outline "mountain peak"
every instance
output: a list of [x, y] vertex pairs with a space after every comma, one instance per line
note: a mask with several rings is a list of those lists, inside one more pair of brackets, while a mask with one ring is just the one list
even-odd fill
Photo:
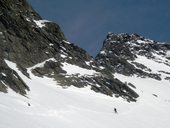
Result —
[[[141, 69], [135, 68], [139, 66], [130, 63], [128, 62], [132, 62], [135, 61], [138, 57], [139, 56], [145, 56], [146, 58], [153, 59], [160, 55], [165, 58], [168, 59], [168, 52], [170, 49], [170, 45], [166, 44], [161, 44], [152, 40], [145, 38], [144, 37], [137, 34], [134, 34], [130, 35], [126, 33], [116, 34], [109, 32], [105, 39], [103, 45], [104, 43], [103, 47], [100, 52], [96, 57], [96, 59], [102, 66], [106, 67], [114, 72], [117, 72], [126, 75], [138, 74], [140, 76], [146, 76], [154, 78], [159, 80], [161, 79], [159, 76], [159, 75], [146, 72]], [[169, 64], [165, 62], [163, 62], [166, 64]]]
[[141, 43], [139, 44], [148, 43], [154, 43], [154, 41], [143, 37], [144, 36], [141, 36], [135, 33], [130, 35], [131, 34], [126, 33], [122, 33], [118, 34], [110, 32], [109, 32], [107, 36], [106, 37], [105, 42], [104, 40], [104, 45], [107, 43], [131, 43], [136, 44], [134, 43], [138, 44]]
[[13, 17], [15, 16], [16, 18], [22, 16], [31, 16], [32, 14], [32, 17], [41, 19], [42, 18], [38, 15], [39, 14], [35, 12], [32, 7], [28, 4], [26, 0], [1, 0], [0, 3], [0, 7], [1, 17], [9, 16], [13, 16]]

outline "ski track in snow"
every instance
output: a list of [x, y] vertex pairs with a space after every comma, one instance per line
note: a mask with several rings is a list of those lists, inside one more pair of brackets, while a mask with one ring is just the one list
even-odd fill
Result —
[[[15, 63], [5, 60], [9, 67], [17, 72], [30, 88], [31, 92], [28, 92], [27, 98], [19, 95], [8, 88], [8, 94], [0, 93], [1, 100], [0, 101], [0, 128], [52, 128], [56, 127], [61, 128], [108, 128], [112, 127], [121, 128], [170, 128], [170, 110], [169, 112], [170, 104], [170, 86], [169, 82], [163, 80], [159, 81], [147, 78], [146, 79], [134, 77], [129, 77], [118, 74], [114, 74], [116, 78], [119, 78], [120, 80], [133, 83], [136, 87], [135, 91], [140, 95], [136, 103], [129, 103], [125, 101], [121, 98], [116, 98], [107, 96], [91, 91], [89, 87], [80, 89], [79, 88], [71, 87], [64, 89], [57, 85], [57, 82], [52, 79], [46, 77], [40, 78], [35, 76], [31, 73], [31, 69], [41, 66], [44, 64], [43, 62], [32, 67], [28, 69], [31, 79], [29, 79], [20, 72], [17, 68]], [[149, 68], [156, 72], [153, 63], [156, 64], [156, 62], [149, 62], [149, 60], [146, 60]], [[139, 58], [135, 61], [140, 62], [144, 62], [144, 58]], [[118, 109], [118, 114], [114, 114], [114, 107]], [[166, 68], [161, 65], [159, 70]], [[153, 96], [155, 93], [158, 97]], [[29, 102], [31, 106], [27, 106]], [[65, 69], [69, 72], [69, 69]]]

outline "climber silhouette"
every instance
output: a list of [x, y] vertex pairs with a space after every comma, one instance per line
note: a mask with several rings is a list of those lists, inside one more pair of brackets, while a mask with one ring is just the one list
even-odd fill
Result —
[[115, 108], [114, 107], [114, 112], [117, 113], [117, 109]]

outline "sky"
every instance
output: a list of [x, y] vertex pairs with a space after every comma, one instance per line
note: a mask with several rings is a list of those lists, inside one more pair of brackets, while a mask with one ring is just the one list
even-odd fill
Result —
[[59, 24], [66, 37], [68, 41], [75, 44], [84, 49], [90, 54], [94, 56], [98, 53], [102, 46], [104, 40], [108, 32], [119, 33], [127, 33], [131, 34], [136, 33], [145, 37], [161, 42], [170, 42], [170, 0], [28, 0], [28, 1], [36, 11], [40, 14], [42, 18], [55, 22]]

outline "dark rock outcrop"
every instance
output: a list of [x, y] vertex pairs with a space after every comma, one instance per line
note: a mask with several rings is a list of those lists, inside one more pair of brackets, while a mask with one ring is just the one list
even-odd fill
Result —
[[156, 55], [161, 55], [166, 58], [166, 53], [169, 49], [170, 45], [168, 44], [162, 44], [158, 43], [155, 41], [148, 39], [145, 38], [136, 34], [128, 35], [130, 34], [119, 34], [109, 33], [104, 41], [103, 46], [103, 47], [100, 52], [96, 57], [96, 61], [102, 66], [114, 73], [119, 73], [124, 75], [129, 76], [136, 74], [139, 77], [147, 77], [152, 78], [157, 80], [161, 80], [160, 74], [152, 73], [151, 69], [150, 69], [146, 66], [142, 64], [135, 62], [135, 59], [139, 56], [144, 56], [149, 59], [151, 59], [157, 62], [160, 61], [160, 63], [165, 63], [163, 64], [169, 65], [169, 63], [163, 62], [156, 58]]

